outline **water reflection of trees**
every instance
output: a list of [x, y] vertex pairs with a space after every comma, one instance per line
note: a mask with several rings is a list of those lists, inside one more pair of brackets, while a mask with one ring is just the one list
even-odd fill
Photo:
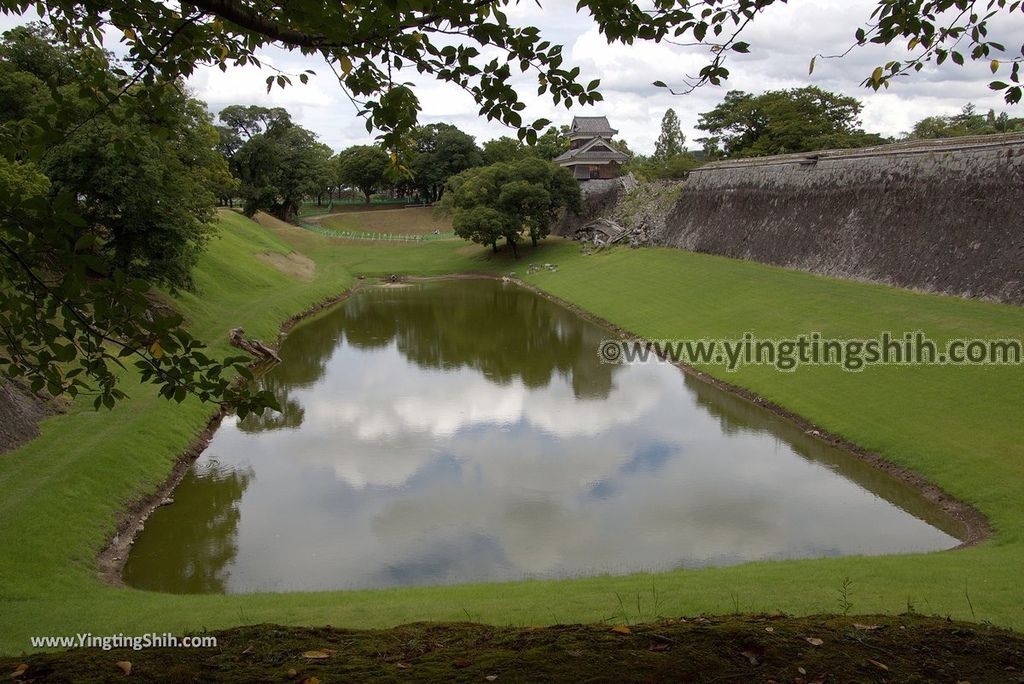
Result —
[[261, 381], [278, 396], [283, 412], [246, 417], [238, 426], [247, 432], [299, 426], [303, 419], [303, 408], [289, 396], [292, 389], [311, 386], [323, 376], [328, 361], [342, 338], [357, 349], [379, 349], [393, 343], [405, 357], [423, 369], [475, 369], [494, 384], [506, 385], [517, 379], [530, 388], [546, 388], [556, 376], [568, 379], [577, 399], [607, 399], [617, 366], [600, 363], [597, 355], [598, 345], [609, 334], [569, 311], [519, 287], [492, 281], [477, 280], [370, 289], [346, 301], [340, 308], [294, 329], [281, 349], [282, 363], [270, 371]]
[[305, 410], [292, 396], [293, 390], [312, 386], [323, 377], [327, 365], [341, 338], [345, 320], [344, 311], [346, 304], [338, 308], [301, 323], [288, 334], [287, 341], [280, 351], [281, 363], [273, 367], [259, 379], [260, 386], [273, 392], [281, 408], [280, 412], [267, 409], [260, 414], [251, 414], [239, 422], [238, 427], [244, 432], [297, 428], [303, 423]]
[[237, 554], [237, 531], [240, 514], [237, 504], [253, 478], [252, 469], [240, 470], [222, 467], [212, 461], [204, 467], [196, 466], [189, 470], [182, 482], [175, 490], [173, 505], [156, 511], [147, 522], [147, 530], [137, 541], [123, 573], [128, 584], [140, 588], [179, 593], [224, 593], [226, 585], [225, 569]]
[[597, 356], [598, 344], [608, 333], [587, 323], [571, 312], [519, 287], [488, 281], [469, 281], [422, 288], [376, 289], [352, 302], [344, 327], [345, 336], [352, 346], [364, 348], [382, 347], [395, 339], [398, 348], [407, 358], [425, 369], [455, 369], [465, 367], [476, 369], [494, 383], [504, 385], [518, 378], [529, 388], [546, 387], [556, 374], [570, 379], [577, 398], [608, 398], [615, 366], [600, 363]]

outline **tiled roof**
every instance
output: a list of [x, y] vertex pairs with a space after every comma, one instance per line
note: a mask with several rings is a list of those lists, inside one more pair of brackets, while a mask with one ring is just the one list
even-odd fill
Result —
[[[616, 150], [603, 138], [598, 137], [580, 148], [568, 150], [554, 159], [555, 163], [564, 163], [568, 162], [577, 163], [584, 163], [590, 161], [616, 161], [623, 162], [628, 160], [628, 156], [620, 151]], [[608, 151], [601, 151], [589, 149], [596, 146], [599, 142], [610, 148]]]
[[576, 116], [573, 120], [572, 124], [570, 128], [571, 133], [594, 134], [613, 132], [618, 132], [612, 128], [606, 116], [596, 116], [592, 117]]
[[624, 154], [616, 151], [606, 152], [598, 152], [594, 151], [575, 154], [578, 150], [573, 150], [558, 157], [553, 160], [557, 163], [567, 162], [580, 163], [584, 163], [590, 161], [625, 161], [629, 158]]

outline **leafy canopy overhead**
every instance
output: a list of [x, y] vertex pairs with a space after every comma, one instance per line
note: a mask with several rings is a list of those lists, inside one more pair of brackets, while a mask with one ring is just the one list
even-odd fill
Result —
[[[555, 104], [592, 104], [600, 101], [599, 80], [582, 83], [579, 67], [565, 64], [562, 46], [545, 39], [536, 27], [518, 25], [505, 13], [512, 0], [406, 0], [391, 4], [325, 3], [315, 0], [291, 0], [286, 3], [238, 0], [193, 0], [179, 4], [147, 0], [41, 0], [0, 0], [0, 10], [19, 14], [38, 7], [70, 46], [101, 43], [103, 31], [111, 26], [122, 31], [131, 60], [140, 68], [135, 77], [147, 83], [190, 75], [200, 63], [228, 67], [260, 62], [257, 51], [272, 44], [323, 56], [338, 81], [366, 117], [367, 130], [379, 129], [384, 147], [403, 149], [406, 135], [416, 124], [419, 101], [406, 76], [415, 71], [467, 90], [478, 103], [480, 114], [519, 129], [519, 138], [533, 143], [548, 121], [524, 121], [525, 102], [508, 82], [517, 71], [535, 76], [538, 94], [550, 96]], [[987, 32], [993, 16], [1024, 12], [1018, 0], [879, 0], [868, 25], [850, 27], [852, 48], [870, 43], [907, 45], [908, 57], [877, 66], [862, 82], [875, 90], [930, 63], [985, 60], [1002, 80], [992, 82], [993, 89], [1004, 91], [1008, 103], [1021, 100], [1020, 66], [1023, 53], [1009, 52]], [[638, 40], [685, 42], [708, 48], [708, 62], [694, 77], [668, 74], [685, 91], [708, 83], [717, 85], [729, 76], [729, 54], [751, 51], [741, 34], [764, 9], [785, 0], [657, 0], [642, 4], [621, 0], [578, 0], [578, 11], [590, 14], [607, 41], [630, 44]], [[310, 74], [269, 73], [266, 87], [287, 86], [295, 76], [304, 83]]]
[[94, 78], [116, 83], [105, 54], [96, 50], [71, 51], [54, 44], [45, 28], [33, 26], [8, 31], [0, 44], [0, 206], [0, 371], [6, 379], [24, 382], [30, 390], [73, 396], [91, 392], [93, 405], [111, 407], [121, 398], [119, 366], [131, 364], [166, 397], [182, 402], [190, 393], [206, 400], [232, 402], [242, 412], [274, 403], [271, 396], [246, 392], [231, 382], [234, 370], [246, 377], [248, 357], [209, 358], [202, 344], [181, 327], [182, 317], [153, 301], [152, 283], [172, 289], [191, 286], [191, 271], [212, 229], [214, 195], [211, 188], [228, 170], [217, 150], [217, 134], [203, 106], [176, 87], [152, 91], [137, 85], [109, 107], [101, 107], [82, 83]]

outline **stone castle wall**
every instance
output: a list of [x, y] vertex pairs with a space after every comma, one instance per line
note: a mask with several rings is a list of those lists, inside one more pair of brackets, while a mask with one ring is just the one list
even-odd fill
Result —
[[646, 244], [683, 248], [804, 270], [835, 277], [868, 280], [931, 292], [992, 299], [1024, 305], [1024, 134], [903, 143], [859, 150], [832, 151], [713, 163], [692, 172], [663, 223], [647, 237]]

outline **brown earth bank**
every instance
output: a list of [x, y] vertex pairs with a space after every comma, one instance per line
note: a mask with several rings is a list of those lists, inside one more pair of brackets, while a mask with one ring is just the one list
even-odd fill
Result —
[[601, 624], [535, 628], [486, 626], [472, 623], [417, 623], [384, 630], [355, 630], [255, 625], [208, 633], [218, 639], [216, 647], [141, 650], [85, 648], [0, 659], [0, 676], [23, 682], [306, 682], [412, 681], [509, 682], [573, 681], [612, 682], [713, 681], [738, 682], [1024, 682], [1024, 636], [994, 627], [915, 615], [898, 616], [808, 617], [763, 616], [665, 619], [642, 625]]

